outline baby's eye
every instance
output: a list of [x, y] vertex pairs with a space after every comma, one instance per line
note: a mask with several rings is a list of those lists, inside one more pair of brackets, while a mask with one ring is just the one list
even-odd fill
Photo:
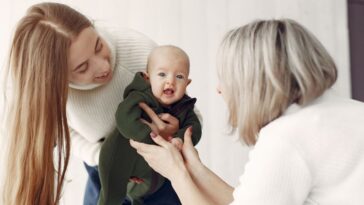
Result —
[[182, 75], [177, 75], [176, 78], [179, 79], [184, 79], [184, 76]]
[[157, 74], [159, 75], [157, 76], [164, 77], [167, 75], [165, 73], [161, 72]]

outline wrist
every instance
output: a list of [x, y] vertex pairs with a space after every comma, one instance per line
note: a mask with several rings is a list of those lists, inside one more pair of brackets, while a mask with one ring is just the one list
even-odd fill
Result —
[[179, 168], [178, 172], [176, 172], [170, 180], [173, 187], [177, 186], [187, 181], [192, 179], [188, 170], [184, 167], [180, 169]]
[[203, 165], [201, 161], [195, 161], [197, 162], [188, 166], [189, 168], [189, 170], [188, 170], [192, 178], [195, 179], [201, 177], [203, 177], [204, 176], [206, 172], [206, 168], [204, 164]]

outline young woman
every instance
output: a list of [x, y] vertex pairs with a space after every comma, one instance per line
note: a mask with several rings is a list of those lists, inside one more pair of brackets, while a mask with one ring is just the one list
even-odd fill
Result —
[[[244, 174], [240, 178], [240, 185], [234, 189], [202, 164], [191, 142], [191, 130], [185, 133], [185, 141], [181, 153], [172, 145], [159, 136], [151, 134], [153, 140], [161, 146], [143, 144], [132, 140], [131, 145], [144, 157], [151, 167], [170, 180], [183, 204], [209, 205], [213, 204], [286, 205], [317, 204], [325, 205], [342, 204], [360, 205], [364, 200], [364, 148], [364, 103], [335, 96], [329, 89], [337, 79], [337, 69], [331, 57], [318, 40], [302, 26], [291, 20], [278, 20], [256, 21], [228, 32], [222, 43], [219, 52], [218, 74], [220, 81], [219, 91], [227, 103], [230, 115], [229, 122], [247, 144], [255, 145], [249, 156], [249, 161], [246, 165]], [[150, 109], [145, 110], [153, 114]]]
[[[77, 11], [65, 5], [56, 3], [40, 3], [31, 7], [20, 21], [17, 26], [11, 46], [9, 70], [12, 86], [12, 99], [9, 103], [9, 126], [10, 149], [3, 204], [11, 205], [26, 204], [55, 204], [59, 202], [72, 144], [72, 152], [83, 160], [90, 175], [85, 194], [85, 204], [96, 204], [98, 199], [100, 187], [97, 166], [99, 153], [102, 141], [115, 127], [114, 115], [123, 95], [124, 89], [131, 81], [136, 72], [145, 70], [148, 53], [157, 45], [153, 41], [138, 32], [126, 29], [118, 30], [112, 27], [93, 25], [91, 21]], [[171, 115], [163, 115], [158, 124], [153, 124], [157, 130], [172, 134], [178, 130], [178, 120]], [[159, 196], [176, 195], [168, 182], [164, 190]], [[54, 156], [59, 157], [55, 164]], [[57, 154], [53, 155], [56, 147]]]

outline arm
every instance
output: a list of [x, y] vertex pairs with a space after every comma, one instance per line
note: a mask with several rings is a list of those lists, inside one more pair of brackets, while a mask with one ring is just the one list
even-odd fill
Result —
[[[250, 204], [251, 205], [264, 205], [268, 204], [277, 205], [294, 205], [303, 204], [309, 192], [312, 182], [311, 175], [306, 162], [298, 150], [287, 142], [270, 136], [260, 138], [255, 148], [250, 154], [250, 159], [246, 166], [244, 175], [240, 177], [240, 184], [234, 191], [232, 187], [227, 184], [202, 164], [198, 158], [190, 155], [198, 155], [194, 148], [189, 145], [190, 150], [182, 149], [183, 155], [186, 162], [186, 166], [193, 180], [197, 186], [207, 197], [211, 199], [217, 204], [228, 204], [233, 201], [232, 205]], [[216, 194], [216, 190], [219, 190], [219, 194]]]
[[254, 148], [249, 154], [249, 160], [245, 167], [244, 173], [240, 178], [239, 186], [235, 190], [233, 194], [234, 198], [234, 202], [232, 205], [248, 204], [253, 205], [264, 205], [268, 204], [273, 205], [299, 205], [303, 204], [307, 197], [313, 184], [312, 183], [311, 171], [309, 169], [307, 161], [303, 157], [302, 153], [298, 150], [296, 146], [290, 144], [286, 139], [282, 139], [270, 133], [266, 133], [270, 136], [264, 136], [261, 131], [259, 139]]
[[[150, 145], [133, 141], [131, 141], [131, 145], [136, 149], [138, 153], [144, 157], [144, 158], [152, 168], [170, 180], [172, 184], [183, 204], [228, 204], [232, 199], [232, 188], [224, 182], [216, 175], [202, 165], [198, 157], [197, 151], [193, 146], [191, 138], [191, 130], [187, 129], [184, 139], [185, 141], [182, 148], [183, 158], [181, 154], [173, 145], [164, 140], [161, 136], [157, 136], [152, 139], [160, 146]], [[196, 168], [191, 169], [192, 165]], [[195, 180], [195, 178], [199, 178], [199, 180]]]
[[218, 176], [205, 166], [204, 166], [199, 157], [198, 153], [196, 149], [192, 144], [191, 139], [187, 131], [185, 134], [185, 141], [182, 148], [182, 152], [186, 167], [191, 176], [193, 181], [205, 196], [210, 199], [216, 204], [229, 204], [233, 199], [232, 195], [233, 191], [233, 187], [229, 185]]
[[190, 110], [190, 111], [186, 113], [185, 119], [183, 125], [184, 126], [180, 128], [174, 136], [179, 138], [182, 139], [184, 138], [184, 135], [188, 127], [192, 127], [192, 139], [193, 145], [196, 145], [200, 140], [202, 134], [202, 130], [200, 121], [198, 117], [194, 111], [192, 110]]
[[224, 181], [218, 176], [205, 166], [201, 163], [198, 164], [196, 164], [193, 166], [194, 167], [190, 166], [189, 171], [193, 181], [205, 196], [213, 201], [215, 204], [224, 205], [231, 203], [233, 200], [233, 194], [234, 188], [228, 184]]
[[161, 146], [151, 145], [131, 140], [130, 141], [131, 146], [135, 148], [139, 154], [143, 156], [144, 158], [153, 169], [171, 181], [173, 187], [182, 203], [183, 204], [213, 205], [214, 203], [202, 193], [193, 181], [188, 172], [184, 164], [182, 156], [180, 152], [171, 144], [165, 141], [163, 137], [151, 134], [153, 141]]
[[90, 166], [96, 166], [98, 165], [100, 149], [101, 149], [101, 142], [96, 142], [94, 143], [90, 142], [70, 127], [71, 147], [72, 154], [86, 163]]
[[[171, 180], [172, 185], [178, 196], [181, 201], [182, 204], [190, 204], [209, 205], [216, 205], [218, 204], [214, 202], [213, 203], [212, 198], [207, 197], [207, 195], [203, 194], [203, 190], [200, 189], [195, 183], [189, 174], [188, 171], [181, 171], [181, 173], [180, 174], [176, 173], [176, 178]], [[214, 194], [220, 195], [220, 193], [216, 193]]]
[[158, 115], [147, 105], [144, 103], [140, 103], [139, 105], [150, 118], [153, 121], [150, 123], [144, 120], [142, 120], [144, 124], [146, 124], [153, 129], [154, 132], [168, 139], [168, 136], [173, 136], [177, 137], [182, 140], [183, 139], [183, 135], [186, 130], [191, 125], [196, 132], [194, 131], [195, 136], [193, 142], [195, 146], [201, 138], [202, 126], [202, 117], [198, 109], [194, 108], [194, 110], [189, 112], [187, 123], [185, 121], [184, 124], [185, 124], [178, 134], [176, 134], [179, 129], [179, 120], [172, 115], [168, 113], [162, 113]]
[[120, 133], [125, 137], [129, 139], [133, 139], [139, 141], [143, 141], [147, 137], [149, 137], [149, 133], [151, 132], [151, 128], [145, 124], [140, 121], [142, 113], [142, 109], [139, 107], [138, 103], [145, 100], [142, 94], [138, 92], [134, 91], [129, 94], [119, 105], [115, 115], [116, 119], [116, 126]]
[[146, 104], [144, 102], [140, 102], [142, 103], [139, 103], [139, 107], [149, 116], [152, 121], [151, 123], [150, 123], [143, 119], [141, 119], [142, 122], [147, 125], [152, 129], [152, 131], [160, 135], [165, 138], [169, 138], [168, 137], [173, 135], [178, 131], [179, 127], [179, 123], [178, 119], [168, 113], [162, 113], [158, 115]]

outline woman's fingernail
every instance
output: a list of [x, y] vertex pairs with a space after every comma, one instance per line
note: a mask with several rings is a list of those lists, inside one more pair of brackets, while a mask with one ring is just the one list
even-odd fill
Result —
[[192, 133], [193, 131], [193, 129], [191, 125], [190, 127], [188, 127], [189, 132]]
[[151, 132], [150, 135], [153, 139], [154, 138], [157, 136], [155, 133]]

